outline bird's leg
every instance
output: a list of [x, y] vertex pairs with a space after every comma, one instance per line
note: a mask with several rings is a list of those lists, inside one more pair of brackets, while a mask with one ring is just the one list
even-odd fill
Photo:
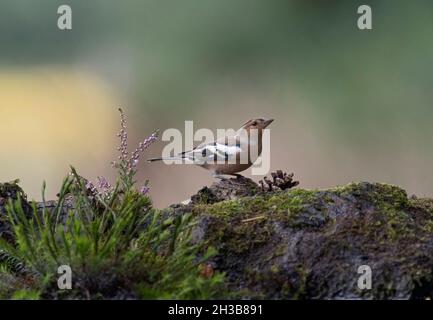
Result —
[[232, 174], [222, 174], [214, 173], [212, 176], [215, 178], [222, 180], [228, 180], [229, 178], [225, 176], [233, 176], [237, 178], [243, 178], [243, 176], [239, 174], [234, 173]]
[[244, 178], [244, 176], [240, 174], [234, 173], [230, 173], [232, 174], [227, 174], [225, 175], [236, 177], [237, 179], [242, 178]]
[[222, 180], [228, 180], [228, 178], [221, 174], [215, 173], [214, 174], [213, 172], [212, 177], [215, 178]]

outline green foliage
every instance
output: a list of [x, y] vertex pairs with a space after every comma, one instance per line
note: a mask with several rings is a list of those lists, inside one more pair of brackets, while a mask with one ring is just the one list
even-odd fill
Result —
[[309, 203], [314, 202], [318, 195], [318, 190], [293, 189], [288, 191], [266, 194], [261, 194], [250, 197], [244, 197], [239, 199], [222, 201], [211, 204], [207, 204], [199, 203], [193, 208], [193, 212], [199, 214], [204, 212], [215, 216], [222, 217], [229, 220], [234, 217], [250, 218], [257, 214], [266, 214], [264, 217], [279, 215], [283, 218], [296, 220], [297, 214], [301, 212], [304, 206], [304, 203]]
[[[148, 196], [138, 192], [130, 185], [126, 188], [119, 181], [109, 197], [103, 197], [97, 194], [90, 194], [83, 180], [72, 167], [72, 174], [65, 179], [59, 194], [59, 200], [54, 208], [48, 208], [45, 201], [41, 211], [33, 202], [33, 213], [27, 214], [23, 208], [23, 200], [19, 195], [17, 201], [9, 200], [7, 207], [8, 217], [13, 229], [15, 244], [0, 238], [0, 254], [2, 255], [0, 273], [10, 273], [20, 277], [30, 277], [33, 286], [29, 289], [23, 289], [12, 294], [12, 298], [115, 298], [173, 298], [204, 299], [218, 297], [222, 291], [223, 275], [218, 273], [210, 277], [203, 277], [200, 272], [200, 266], [215, 253], [210, 249], [200, 258], [200, 247], [191, 244], [190, 232], [192, 224], [191, 215], [185, 215], [174, 218], [162, 217], [160, 211], [153, 209]], [[57, 270], [60, 265], [69, 265], [72, 270], [72, 290], [59, 290], [57, 286]], [[65, 204], [70, 200], [75, 204], [71, 208]]]
[[40, 292], [35, 290], [27, 290], [23, 289], [25, 290], [18, 290], [15, 292], [14, 293], [12, 297], [13, 300], [39, 300], [40, 296]]

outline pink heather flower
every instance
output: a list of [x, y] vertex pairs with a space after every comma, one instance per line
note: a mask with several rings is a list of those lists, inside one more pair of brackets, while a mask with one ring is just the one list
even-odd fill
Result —
[[141, 187], [140, 192], [142, 195], [145, 195], [149, 192], [150, 188], [146, 186], [142, 186], [144, 187]]
[[[128, 139], [126, 118], [123, 110], [119, 108], [120, 114], [121, 127], [119, 132], [117, 135], [120, 139], [120, 144], [117, 148], [120, 154], [117, 161], [112, 161], [111, 163], [112, 167], [117, 168], [120, 173], [122, 179], [127, 179], [132, 180], [136, 168], [139, 162], [139, 159], [142, 153], [153, 143], [158, 139], [158, 130], [154, 131], [151, 135], [139, 143], [138, 147], [129, 156], [127, 139]], [[85, 187], [95, 196], [99, 196], [108, 200], [112, 195], [114, 189], [105, 177], [99, 175], [97, 178], [96, 187], [91, 181], [87, 181]], [[145, 195], [149, 192], [150, 188], [146, 186], [142, 186], [139, 191], [141, 194]]]
[[86, 186], [85, 184], [86, 189], [87, 189], [92, 192], [93, 195], [97, 195], [99, 193], [97, 189], [91, 181], [87, 181]]
[[131, 154], [130, 165], [131, 167], [135, 167], [138, 163], [141, 153], [143, 153], [152, 143], [156, 141], [158, 136], [158, 131], [154, 131], [150, 136], [140, 143], [137, 149]]
[[117, 136], [120, 137], [120, 146], [117, 148], [120, 152], [119, 160], [126, 160], [128, 154], [127, 147], [127, 139], [128, 137], [127, 132], [126, 117], [121, 108], [119, 108], [121, 121], [121, 127], [120, 131]]
[[113, 189], [110, 183], [103, 177], [97, 177], [97, 188], [91, 181], [87, 181], [86, 186], [87, 189], [95, 196], [101, 196], [99, 197], [109, 198], [111, 193]]
[[[143, 141], [139, 143], [139, 145], [131, 155], [128, 160], [128, 155], [127, 146], [128, 148], [127, 139], [128, 138], [127, 131], [127, 125], [126, 118], [124, 114], [122, 109], [119, 108], [121, 120], [121, 129], [117, 136], [120, 137], [120, 146], [117, 148], [120, 153], [118, 160], [125, 165], [126, 173], [131, 173], [133, 169], [137, 167], [141, 153], [143, 153], [151, 144], [157, 140], [158, 136], [158, 131], [154, 131], [150, 136]], [[112, 162], [112, 166], [115, 167], [121, 165], [119, 162]]]
[[109, 198], [111, 193], [113, 192], [113, 189], [111, 185], [107, 180], [105, 177], [99, 176], [97, 177], [99, 192], [100, 197]]
[[99, 176], [98, 178], [97, 176], [98, 184], [98, 188], [101, 189], [106, 190], [110, 190], [112, 188], [110, 183], [107, 181], [105, 177]]

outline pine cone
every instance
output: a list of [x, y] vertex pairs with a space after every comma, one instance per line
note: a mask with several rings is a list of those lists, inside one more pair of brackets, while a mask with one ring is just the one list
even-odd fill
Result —
[[288, 174], [282, 171], [282, 170], [278, 170], [276, 171], [271, 173], [272, 180], [268, 179], [266, 175], [261, 181], [260, 179], [259, 183], [263, 192], [267, 192], [281, 190], [287, 190], [292, 188], [298, 185], [300, 181], [294, 181], [293, 178], [294, 174], [292, 173]]

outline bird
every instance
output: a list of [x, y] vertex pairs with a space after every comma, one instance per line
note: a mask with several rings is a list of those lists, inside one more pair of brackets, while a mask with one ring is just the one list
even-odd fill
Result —
[[234, 134], [223, 137], [214, 141], [201, 144], [195, 147], [191, 150], [185, 151], [173, 157], [160, 157], [147, 159], [150, 162], [169, 160], [180, 160], [197, 165], [212, 172], [213, 177], [221, 179], [226, 179], [226, 175], [238, 177], [242, 177], [239, 173], [249, 168], [262, 153], [262, 146], [263, 130], [267, 128], [275, 119], [254, 118], [244, 123]]

